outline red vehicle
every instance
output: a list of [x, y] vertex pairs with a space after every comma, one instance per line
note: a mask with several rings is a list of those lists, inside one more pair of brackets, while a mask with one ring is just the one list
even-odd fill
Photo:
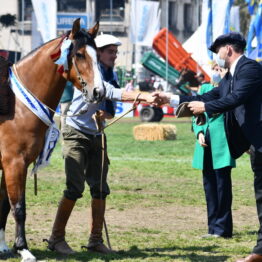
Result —
[[157, 122], [161, 121], [163, 117], [170, 117], [175, 116], [175, 109], [169, 106], [155, 107], [149, 105], [141, 104], [137, 107], [137, 108], [134, 113], [134, 116], [139, 116], [142, 121], [145, 122]]
[[[127, 115], [127, 117], [131, 117], [135, 116], [140, 118], [143, 122], [157, 122], [161, 121], [163, 117], [174, 117], [175, 115], [175, 111], [173, 107], [167, 106], [166, 105], [158, 108], [159, 107], [154, 107], [147, 104], [139, 104], [136, 110], [131, 112]], [[117, 117], [128, 111], [132, 106], [132, 103], [129, 103], [117, 102], [116, 110], [116, 114], [115, 116]]]
[[180, 71], [186, 68], [194, 72], [198, 72], [200, 71], [204, 74], [205, 78], [206, 81], [210, 81], [210, 77], [209, 76], [201, 67], [191, 56], [191, 54], [186, 51], [183, 47], [181, 43], [176, 39], [174, 35], [165, 28], [164, 28], [159, 31], [159, 32], [154, 38], [153, 43], [153, 47], [161, 57], [165, 60], [167, 59], [166, 55], [166, 39], [168, 34], [168, 63], [172, 66], [177, 70]]

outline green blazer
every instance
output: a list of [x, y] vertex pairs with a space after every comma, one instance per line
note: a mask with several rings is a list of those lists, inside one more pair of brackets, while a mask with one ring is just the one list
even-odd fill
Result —
[[[226, 136], [224, 124], [224, 114], [219, 114], [214, 117], [210, 117], [210, 119], [206, 113], [205, 114], [207, 120], [205, 125], [199, 126], [195, 125], [195, 119], [193, 116], [193, 130], [197, 138], [198, 133], [202, 131], [205, 135], [208, 128], [210, 135], [212, 158], [213, 162], [213, 169], [217, 169], [229, 166], [236, 167], [235, 159], [232, 158], [230, 154]], [[194, 155], [192, 165], [195, 168], [203, 170], [204, 156], [204, 149], [199, 143], [197, 139], [195, 146]], [[198, 93], [201, 95], [213, 89], [213, 85], [209, 84], [203, 84], [200, 89]]]

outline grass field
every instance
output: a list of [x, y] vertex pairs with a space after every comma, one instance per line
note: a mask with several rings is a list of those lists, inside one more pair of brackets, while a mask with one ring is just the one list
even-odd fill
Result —
[[[111, 161], [109, 179], [111, 194], [108, 198], [106, 216], [111, 245], [118, 253], [108, 256], [93, 254], [80, 248], [87, 243], [89, 224], [89, 211], [90, 199], [88, 187], [83, 198], [78, 201], [69, 222], [67, 230], [67, 240], [77, 253], [69, 257], [66, 261], [119, 261], [132, 262], [149, 261], [153, 262], [172, 261], [216, 262], [233, 261], [250, 253], [256, 242], [256, 232], [258, 228], [253, 188], [253, 175], [250, 169], [249, 159], [246, 154], [237, 161], [237, 168], [233, 170], [233, 209], [234, 235], [232, 239], [216, 239], [204, 240], [199, 237], [207, 232], [206, 211], [201, 172], [191, 168], [192, 155], [195, 141], [189, 122], [180, 122], [166, 118], [163, 122], [176, 124], [177, 129], [177, 139], [172, 141], [135, 141], [131, 132], [134, 125], [140, 124], [139, 120], [124, 120], [110, 127], [106, 130], [108, 141], [108, 153]], [[28, 244], [34, 255], [41, 261], [55, 261], [62, 258], [55, 253], [47, 250], [46, 245], [41, 239], [49, 237], [58, 202], [63, 192], [65, 180], [61, 155], [61, 146], [58, 144], [52, 157], [51, 165], [40, 172], [38, 176], [38, 196], [34, 196], [33, 179], [29, 175], [27, 185], [27, 219], [26, 228]], [[11, 248], [14, 237], [14, 222], [11, 216], [8, 221], [6, 238]], [[7, 261], [19, 261], [19, 258], [12, 258]]]

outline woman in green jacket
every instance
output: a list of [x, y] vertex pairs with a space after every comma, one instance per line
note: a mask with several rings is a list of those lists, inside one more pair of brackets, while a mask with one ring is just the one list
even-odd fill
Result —
[[[193, 129], [197, 139], [195, 147], [193, 162], [193, 167], [202, 170], [203, 176], [203, 183], [206, 199], [208, 223], [208, 234], [201, 237], [223, 237], [227, 238], [232, 236], [233, 227], [231, 206], [232, 204], [232, 192], [231, 171], [232, 167], [235, 167], [235, 161], [230, 154], [225, 132], [224, 123], [224, 115], [220, 114], [210, 118], [206, 113], [206, 124], [202, 126], [197, 126], [195, 122], [195, 118], [193, 118]], [[208, 84], [204, 84], [200, 87], [199, 94], [206, 93], [215, 87], [209, 83]], [[213, 71], [212, 80], [219, 81], [219, 77], [218, 72], [214, 72]]]

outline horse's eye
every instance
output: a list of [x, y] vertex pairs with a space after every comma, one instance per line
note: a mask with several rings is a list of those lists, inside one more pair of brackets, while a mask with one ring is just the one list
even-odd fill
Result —
[[76, 53], [76, 57], [80, 59], [84, 59], [86, 57], [84, 55], [80, 53]]

